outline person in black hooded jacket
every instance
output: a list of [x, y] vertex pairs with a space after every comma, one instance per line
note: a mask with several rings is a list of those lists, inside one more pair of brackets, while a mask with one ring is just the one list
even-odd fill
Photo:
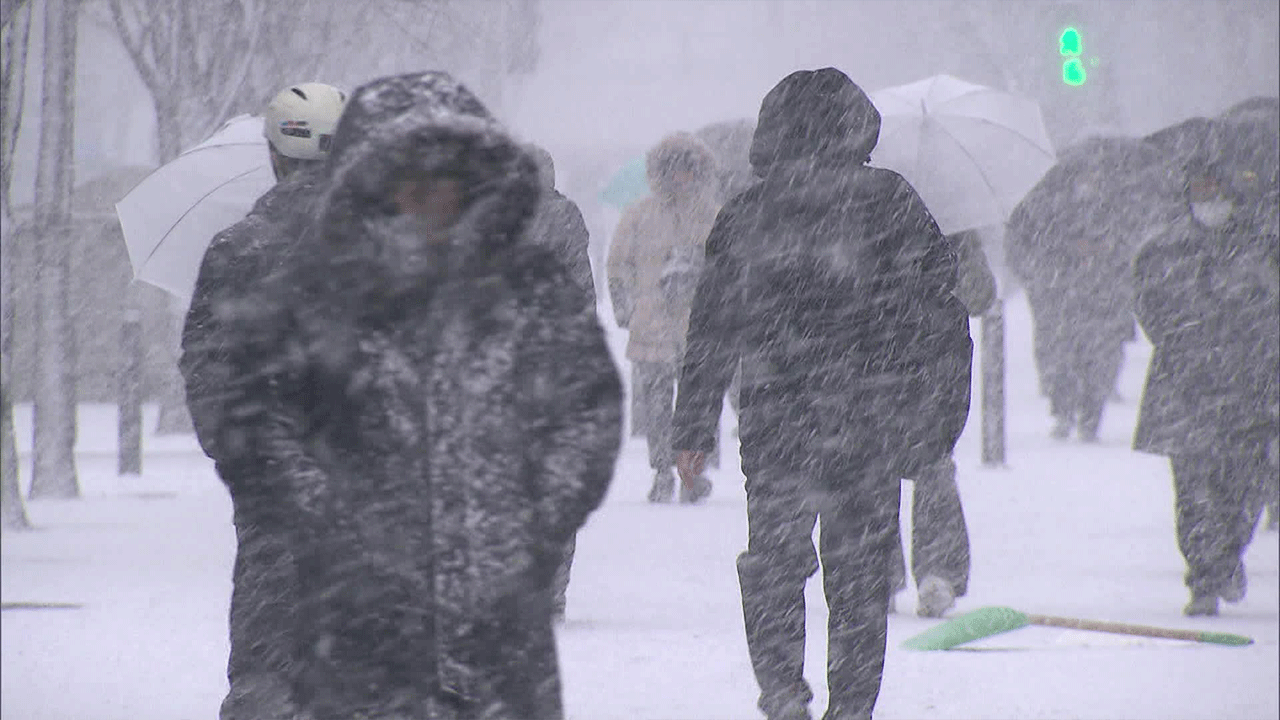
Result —
[[1261, 512], [1264, 492], [1280, 473], [1280, 258], [1280, 236], [1277, 232], [1280, 194], [1280, 142], [1274, 129], [1222, 120], [1186, 167], [1184, 195], [1188, 213], [1143, 246], [1133, 264], [1138, 321], [1154, 345], [1133, 442], [1134, 449], [1169, 457], [1173, 476], [1177, 541], [1188, 568], [1184, 579], [1192, 598], [1183, 611], [1190, 616], [1218, 615], [1220, 599], [1235, 603], [1244, 598], [1248, 581], [1243, 559]]
[[739, 413], [742, 468], [746, 476], [748, 547], [738, 560], [747, 644], [760, 691], [758, 705], [771, 720], [808, 718], [812, 693], [803, 676], [805, 636], [804, 585], [819, 566], [810, 535], [821, 517], [820, 549], [829, 614], [827, 675], [830, 692], [826, 720], [869, 719], [879, 692], [885, 652], [891, 552], [898, 536], [899, 481], [950, 455], [967, 415], [972, 346], [965, 307], [952, 295], [957, 273], [957, 256], [914, 190], [898, 174], [866, 165], [879, 133], [880, 116], [861, 89], [839, 70], [826, 68], [789, 74], [764, 97], [751, 149], [751, 163], [760, 181], [725, 204], [706, 243], [706, 264], [696, 289], [675, 414], [675, 443], [682, 480], [695, 478], [713, 445], [722, 399], [739, 361], [742, 374]]
[[242, 410], [245, 459], [266, 471], [247, 475], [255, 486], [242, 488], [278, 519], [295, 557], [298, 579], [292, 671], [294, 700], [302, 715], [313, 720], [364, 718], [554, 720], [563, 716], [552, 627], [551, 582], [564, 548], [606, 493], [621, 440], [621, 384], [588, 293], [574, 281], [552, 251], [528, 241], [525, 231], [542, 195], [536, 162], [467, 89], [442, 72], [378, 79], [356, 90], [338, 127], [308, 253], [295, 253], [256, 299], [262, 319], [245, 331], [267, 339], [253, 398]]

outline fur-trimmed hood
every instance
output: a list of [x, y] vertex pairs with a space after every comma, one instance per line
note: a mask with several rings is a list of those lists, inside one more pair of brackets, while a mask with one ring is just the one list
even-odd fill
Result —
[[[408, 177], [441, 176], [462, 180], [464, 187], [464, 211], [451, 230], [451, 273], [500, 255], [519, 239], [537, 207], [542, 190], [538, 167], [530, 151], [507, 132], [469, 91], [444, 73], [423, 73], [376, 80], [356, 90], [337, 129], [329, 162], [330, 184], [317, 209], [320, 247], [339, 278], [377, 287], [381, 270], [378, 225], [392, 220], [397, 214], [390, 197], [394, 181]], [[347, 271], [362, 273], [355, 278], [347, 276]]]
[[713, 153], [702, 140], [689, 133], [677, 132], [664, 138], [646, 153], [646, 177], [650, 188], [658, 197], [673, 197], [689, 190], [673, 177], [673, 173], [682, 170], [689, 174], [688, 182], [699, 189], [712, 188], [717, 184], [717, 162]]

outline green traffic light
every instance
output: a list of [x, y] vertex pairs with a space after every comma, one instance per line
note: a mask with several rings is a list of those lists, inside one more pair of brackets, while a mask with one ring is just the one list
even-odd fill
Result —
[[1072, 58], [1064, 62], [1063, 67], [1063, 82], [1068, 85], [1073, 86], [1081, 86], [1086, 82], [1087, 76], [1083, 63], [1077, 58]]
[[1060, 54], [1065, 57], [1079, 57], [1082, 53], [1082, 41], [1079, 31], [1073, 27], [1069, 27], [1064, 29], [1060, 35]]

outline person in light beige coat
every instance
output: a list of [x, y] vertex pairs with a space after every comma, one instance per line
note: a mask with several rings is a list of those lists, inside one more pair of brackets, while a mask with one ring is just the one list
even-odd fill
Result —
[[[640, 396], [638, 420], [647, 434], [650, 464], [656, 475], [648, 497], [651, 502], [668, 502], [675, 489], [674, 459], [670, 444], [672, 405], [678, 365], [683, 356], [693, 294], [704, 259], [704, 244], [718, 213], [716, 160], [704, 143], [688, 133], [675, 133], [663, 139], [646, 155], [646, 170], [651, 194], [626, 208], [615, 232], [608, 259], [608, 284], [618, 325], [630, 330], [626, 356], [633, 363], [635, 383], [632, 391]], [[710, 483], [702, 476], [690, 486], [681, 488], [680, 500], [695, 503], [710, 493]]]

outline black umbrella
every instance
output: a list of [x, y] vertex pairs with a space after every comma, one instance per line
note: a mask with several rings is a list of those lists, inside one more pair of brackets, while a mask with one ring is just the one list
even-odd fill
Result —
[[1243, 101], [1233, 106], [1220, 116], [1225, 119], [1255, 119], [1263, 121], [1269, 121], [1273, 125], [1280, 125], [1280, 98], [1276, 97], [1258, 96]]
[[1199, 116], [1190, 118], [1147, 135], [1144, 140], [1164, 155], [1168, 162], [1180, 164], [1200, 150], [1209, 139], [1216, 125], [1215, 120]]
[[1171, 212], [1169, 190], [1162, 171], [1163, 154], [1157, 147], [1139, 138], [1121, 137], [1093, 137], [1061, 150], [1058, 161], [1011, 212], [1006, 239], [1008, 259], [1020, 276], [1053, 271], [1064, 257], [1079, 252], [1087, 245], [1094, 252], [1104, 251], [1121, 264], [1131, 258], [1153, 227]]

